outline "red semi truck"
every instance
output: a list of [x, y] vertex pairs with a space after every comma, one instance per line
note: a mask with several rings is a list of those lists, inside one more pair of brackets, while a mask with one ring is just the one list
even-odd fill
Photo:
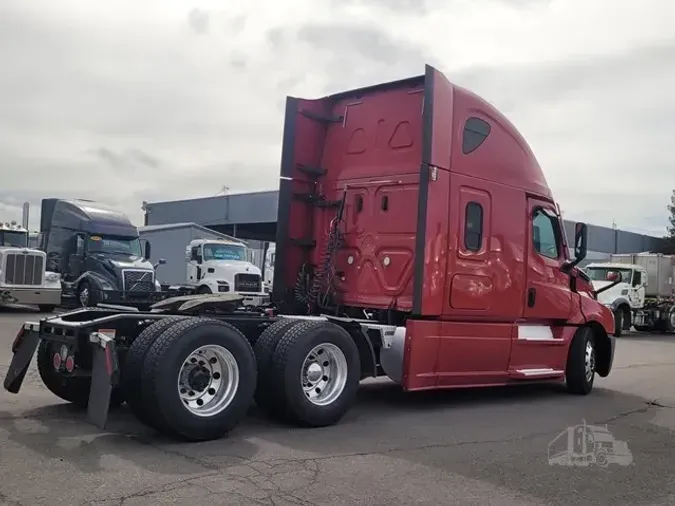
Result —
[[449, 82], [443, 74], [428, 65], [422, 76], [346, 92], [316, 100], [287, 98], [281, 167], [273, 306], [263, 313], [240, 312], [238, 295], [223, 294], [177, 297], [160, 302], [148, 313], [118, 306], [81, 309], [23, 325], [13, 343], [14, 357], [4, 382], [6, 390], [17, 394], [36, 348], [39, 373], [46, 386], [59, 397], [87, 407], [90, 420], [103, 427], [110, 404], [127, 403], [139, 419], [159, 431], [188, 441], [218, 438], [240, 422], [253, 401], [271, 415], [313, 427], [336, 423], [352, 405], [361, 379], [386, 375], [407, 390], [489, 386], [542, 381], [564, 381], [570, 393], [589, 394], [596, 375], [607, 377], [612, 367], [615, 344], [612, 312], [597, 300], [589, 279], [576, 266], [586, 255], [587, 227], [578, 223], [570, 259], [561, 216], [541, 169], [526, 141], [503, 115], [480, 97]]

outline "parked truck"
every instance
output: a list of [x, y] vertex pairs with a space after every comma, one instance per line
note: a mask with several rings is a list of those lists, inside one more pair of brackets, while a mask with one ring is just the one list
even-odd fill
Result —
[[609, 278], [619, 278], [619, 282], [612, 287], [598, 294], [598, 300], [612, 310], [615, 320], [615, 336], [619, 337], [623, 331], [629, 330], [632, 325], [639, 332], [675, 332], [675, 256], [652, 253], [641, 253], [637, 254], [611, 254], [608, 262], [589, 264], [585, 270], [592, 280], [594, 288], [599, 290], [614, 282]]
[[109, 304], [123, 304], [146, 308], [165, 297], [155, 276], [155, 269], [148, 259], [151, 253], [149, 241], [142, 248], [137, 229], [124, 214], [103, 204], [83, 199], [70, 200], [50, 198], [42, 200], [41, 215], [42, 250], [46, 252], [48, 269], [60, 274], [64, 300], [69, 300], [82, 307], [95, 306], [100, 303]]
[[216, 232], [195, 223], [178, 223], [174, 224], [140, 226], [139, 231], [142, 240], [149, 240], [156, 246], [161, 246], [161, 256], [165, 263], [157, 271], [157, 276], [164, 289], [174, 292], [207, 294], [212, 293], [228, 293], [241, 294], [244, 298], [241, 305], [250, 308], [258, 308], [269, 303], [270, 295], [263, 287], [261, 270], [251, 262], [252, 253], [245, 242], [230, 236]]
[[222, 436], [242, 420], [253, 400], [271, 416], [308, 426], [336, 424], [354, 403], [360, 380], [385, 375], [408, 391], [518, 384], [547, 381], [564, 382], [572, 394], [589, 395], [597, 376], [606, 377], [612, 369], [615, 343], [613, 312], [595, 299], [590, 279], [575, 267], [586, 256], [587, 226], [577, 223], [573, 242], [574, 258], [569, 257], [561, 215], [536, 158], [519, 132], [500, 112], [472, 92], [450, 83], [442, 73], [427, 65], [425, 75], [310, 100], [288, 97], [284, 126], [275, 259], [272, 309], [257, 313], [236, 311], [243, 297], [226, 293], [174, 297], [154, 304], [152, 312], [118, 309], [83, 309], [22, 325], [13, 344], [14, 356], [3, 384], [9, 392], [17, 393], [36, 348], [38, 369], [46, 386], [59, 397], [87, 406], [89, 420], [103, 427], [110, 404], [126, 402], [139, 419], [159, 431], [186, 440], [208, 440]]
[[46, 257], [44, 252], [28, 247], [29, 231], [15, 222], [0, 222], [0, 304], [21, 304], [38, 306], [39, 310], [43, 312], [52, 312], [61, 302], [61, 293], [60, 276], [56, 273], [46, 271]]

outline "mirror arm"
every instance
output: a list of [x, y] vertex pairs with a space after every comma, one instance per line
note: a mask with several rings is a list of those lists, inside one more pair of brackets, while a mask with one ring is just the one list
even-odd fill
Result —
[[594, 292], [596, 296], [601, 293], [608, 290], [621, 283], [621, 278], [619, 277], [620, 278], [616, 280], [612, 283], [599, 289], [594, 291]]

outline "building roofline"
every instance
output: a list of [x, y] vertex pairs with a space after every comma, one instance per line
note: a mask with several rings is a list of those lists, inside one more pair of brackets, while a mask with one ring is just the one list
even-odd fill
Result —
[[216, 235], [220, 239], [238, 242], [243, 244], [248, 245], [247, 241], [219, 232], [193, 222], [181, 222], [183, 223], [178, 223], [155, 225], [147, 225], [138, 227], [139, 233], [148, 232], [182, 229], [187, 228], [194, 228], [212, 235]]

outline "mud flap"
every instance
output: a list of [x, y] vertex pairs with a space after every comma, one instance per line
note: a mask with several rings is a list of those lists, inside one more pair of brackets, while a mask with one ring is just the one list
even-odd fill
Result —
[[16, 394], [19, 392], [33, 356], [40, 341], [39, 328], [39, 324], [35, 323], [25, 323], [19, 331], [13, 345], [13, 350], [14, 354], [10, 365], [4, 380], [4, 387], [8, 392]]
[[107, 420], [112, 390], [119, 383], [119, 368], [114, 337], [114, 331], [102, 331], [94, 332], [89, 336], [92, 344], [92, 373], [87, 415], [88, 421], [103, 430]]

